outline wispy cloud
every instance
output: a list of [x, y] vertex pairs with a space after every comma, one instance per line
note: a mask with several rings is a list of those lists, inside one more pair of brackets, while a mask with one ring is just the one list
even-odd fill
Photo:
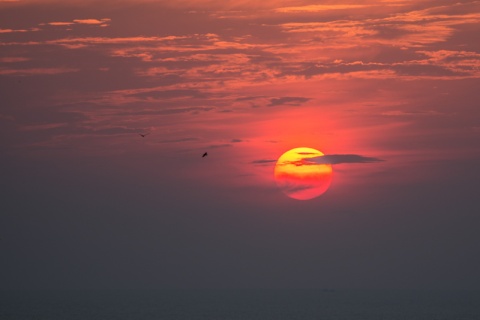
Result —
[[80, 24], [97, 25], [108, 23], [112, 20], [108, 18], [103, 18], [105, 19], [74, 19], [73, 22]]
[[255, 164], [265, 164], [276, 163], [277, 161], [278, 160], [268, 159], [258, 159], [260, 160], [255, 160], [250, 163]]
[[369, 5], [342, 4], [334, 4], [330, 5], [310, 5], [291, 7], [284, 7], [275, 9], [275, 12], [286, 13], [312, 12], [316, 12], [334, 10], [355, 9], [369, 7]]
[[74, 22], [66, 22], [59, 21], [55, 22], [49, 22], [46, 24], [53, 26], [70, 26], [74, 24]]
[[443, 114], [439, 112], [434, 110], [420, 111], [415, 111], [395, 110], [389, 110], [391, 111], [387, 111], [381, 112], [381, 115], [384, 116], [396, 117], [415, 116], [415, 117], [420, 116], [438, 116]]
[[131, 95], [129, 96], [144, 99], [163, 99], [186, 98], [204, 98], [206, 94], [198, 90], [190, 89], [175, 89], [173, 90], [162, 90], [148, 91], [129, 94]]
[[20, 29], [1, 29], [0, 27], [0, 34], [5, 33], [3, 34], [12, 33], [20, 33], [33, 32], [41, 30], [38, 28]]
[[88, 18], [86, 19], [74, 19], [70, 21], [52, 21], [44, 23], [40, 23], [39, 26], [52, 26], [61, 27], [63, 26], [70, 27], [74, 25], [94, 25], [102, 27], [108, 26], [112, 19], [108, 18], [97, 19], [93, 18]]
[[67, 73], [78, 72], [79, 70], [80, 69], [70, 68], [42, 68], [20, 69], [14, 69], [0, 68], [0, 74], [3, 75], [25, 76], [30, 75], [53, 75]]
[[[183, 39], [186, 37], [180, 36], [167, 36], [163, 37], [151, 36], [134, 36], [132, 37], [72, 37], [64, 38], [53, 40], [49, 40], [46, 42], [47, 44], [60, 45], [74, 48], [77, 46], [107, 45], [118, 44], [136, 44], [131, 50], [137, 50], [139, 44], [144, 43], [149, 43], [158, 42], [160, 43]], [[151, 50], [155, 50], [154, 48], [150, 48]]]

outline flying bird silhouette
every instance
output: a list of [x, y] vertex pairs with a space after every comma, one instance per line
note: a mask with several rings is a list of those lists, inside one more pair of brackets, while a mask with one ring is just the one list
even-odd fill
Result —
[[206, 151], [202, 156], [202, 158], [207, 156], [208, 154]]
[[149, 134], [151, 133], [147, 133], [143, 134], [139, 133], [139, 134], [143, 139], [145, 137]]

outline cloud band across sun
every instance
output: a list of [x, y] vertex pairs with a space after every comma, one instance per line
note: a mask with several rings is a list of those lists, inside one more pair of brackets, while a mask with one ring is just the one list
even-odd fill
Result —
[[[330, 155], [326, 155], [314, 157], [306, 157], [294, 163], [288, 163], [290, 164], [301, 165], [324, 164], [329, 164], [333, 165], [344, 164], [351, 163], [349, 164], [372, 163], [376, 163], [386, 161], [379, 158], [374, 157], [370, 157], [354, 154], [332, 154]], [[278, 161], [274, 159], [259, 159], [251, 162], [252, 164], [259, 165], [263, 165], [272, 164]], [[299, 154], [302, 155], [307, 155], [305, 154]]]

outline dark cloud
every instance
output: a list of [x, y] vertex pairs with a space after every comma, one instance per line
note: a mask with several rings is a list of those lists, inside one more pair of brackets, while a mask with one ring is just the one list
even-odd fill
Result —
[[274, 106], [286, 105], [291, 106], [298, 106], [312, 99], [308, 98], [300, 97], [281, 97], [279, 98], [274, 98], [270, 99], [270, 103], [267, 106], [271, 107]]
[[327, 155], [305, 159], [304, 158], [303, 164], [334, 164], [357, 163], [372, 163], [385, 161], [378, 158], [370, 157], [366, 157], [361, 155], [351, 154], [335, 154], [333, 155]]
[[278, 160], [265, 159], [261, 159], [259, 160], [255, 160], [250, 163], [255, 164], [264, 164], [273, 163], [277, 161]]
[[268, 53], [262, 53], [262, 55], [255, 55], [249, 56], [249, 58], [250, 62], [255, 64], [264, 63], [273, 63], [271, 62], [277, 63], [281, 62], [281, 59], [279, 57], [272, 55], [269, 56]]
[[382, 71], [389, 70], [393, 71], [400, 76], [428, 76], [445, 77], [457, 75], [460, 76], [464, 76], [468, 74], [467, 72], [462, 72], [458, 70], [451, 70], [447, 65], [438, 65], [426, 64], [431, 63], [430, 60], [424, 60], [420, 63], [406, 62], [397, 62], [387, 63], [354, 61], [356, 62], [329, 63], [321, 64], [310, 63], [305, 63], [301, 66], [284, 64], [279, 66], [283, 71], [281, 75], [286, 76], [291, 75], [302, 76], [308, 78], [320, 75], [331, 74], [346, 74], [360, 72]]
[[258, 99], [263, 98], [265, 98], [265, 96], [247, 96], [243, 97], [240, 97], [234, 100], [237, 101], [249, 101]]
[[192, 113], [207, 112], [213, 109], [214, 108], [204, 107], [197, 107], [171, 108], [163, 109], [159, 106], [157, 110], [141, 110], [137, 111], [119, 112], [115, 113], [120, 116], [131, 116], [154, 115], [167, 115], [187, 113]]
[[172, 90], [160, 90], [143, 92], [131, 94], [128, 96], [144, 99], [161, 99], [184, 98], [204, 98], [207, 96], [198, 90], [184, 89], [176, 89]]
[[303, 76], [309, 78], [315, 76], [324, 74], [341, 73], [349, 73], [363, 71], [379, 70], [386, 69], [385, 66], [373, 63], [371, 64], [358, 63], [354, 64], [342, 63], [319, 64], [308, 62], [299, 66], [295, 64], [291, 65], [283, 64], [283, 71], [281, 75], [286, 76], [290, 75]]
[[232, 139], [231, 142], [234, 143], [239, 143], [244, 141], [240, 139], [239, 139]]
[[438, 65], [434, 65], [416, 64], [413, 63], [411, 64], [396, 65], [389, 67], [400, 75], [419, 76], [453, 76], [457, 74], [461, 75], [465, 75], [466, 73], [455, 72], [443, 66]]

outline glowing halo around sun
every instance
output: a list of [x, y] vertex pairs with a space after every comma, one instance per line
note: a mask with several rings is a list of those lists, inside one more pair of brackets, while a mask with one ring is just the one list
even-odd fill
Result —
[[315, 163], [314, 159], [308, 160], [310, 158], [322, 157], [324, 154], [316, 149], [304, 147], [300, 147], [289, 150], [280, 156], [276, 163], [274, 171], [274, 175], [276, 183], [280, 190], [289, 197], [298, 200], [307, 200], [315, 198], [326, 192], [331, 183], [333, 170], [331, 164], [323, 164]]

